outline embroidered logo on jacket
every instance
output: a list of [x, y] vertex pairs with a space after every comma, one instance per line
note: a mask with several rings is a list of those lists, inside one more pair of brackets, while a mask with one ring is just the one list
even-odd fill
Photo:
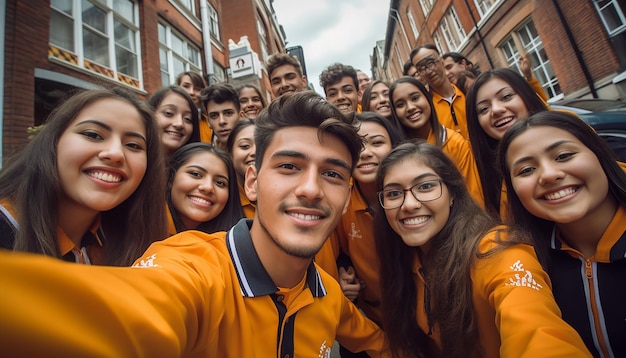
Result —
[[[540, 290], [543, 286], [535, 281], [531, 272], [524, 269], [523, 265], [520, 260], [518, 260], [510, 266], [510, 269], [516, 272], [520, 272], [514, 274], [504, 286], [516, 286], [520, 287], [522, 286], [531, 288], [536, 290]], [[525, 273], [521, 276], [521, 272]]]
[[318, 358], [330, 358], [331, 356], [331, 347], [328, 347], [326, 341], [324, 341], [321, 346], [320, 349], [319, 353]]
[[362, 239], [362, 237], [360, 233], [360, 229], [359, 231], [355, 222], [351, 223], [351, 230], [349, 234], [349, 236], [351, 240], [358, 239]]
[[159, 265], [154, 262], [156, 258], [156, 254], [152, 254], [145, 259], [141, 259], [138, 263], [136, 263], [131, 267], [141, 268], [160, 267]]

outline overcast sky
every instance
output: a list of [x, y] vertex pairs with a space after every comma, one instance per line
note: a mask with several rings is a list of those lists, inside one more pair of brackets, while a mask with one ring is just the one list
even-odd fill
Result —
[[324, 94], [319, 84], [319, 74], [330, 64], [338, 62], [363, 70], [371, 77], [371, 69], [370, 58], [377, 40], [384, 40], [387, 23], [389, 0], [275, 0], [273, 4], [279, 22], [284, 28], [288, 47], [299, 45], [303, 47], [309, 83], [310, 81], [318, 93]]

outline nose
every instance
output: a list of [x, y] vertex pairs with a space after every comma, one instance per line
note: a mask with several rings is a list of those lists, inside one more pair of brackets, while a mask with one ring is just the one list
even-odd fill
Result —
[[506, 111], [506, 107], [499, 101], [495, 100], [497, 101], [493, 101], [491, 105], [491, 112], [494, 113], [501, 113], [505, 111]]
[[419, 200], [417, 200], [411, 191], [412, 190], [405, 190], [404, 193], [404, 201], [402, 205], [402, 208], [407, 210], [411, 210], [417, 208], [421, 208], [422, 204]]
[[219, 124], [223, 126], [224, 125], [228, 122], [227, 121], [225, 115], [222, 113], [220, 113], [219, 118]]
[[123, 164], [125, 160], [124, 152], [124, 148], [123, 144], [121, 140], [110, 139], [109, 141], [105, 142], [106, 146], [99, 152], [99, 158], [104, 161], [112, 164], [119, 165]]
[[308, 200], [309, 201], [316, 201], [322, 198], [323, 194], [320, 184], [321, 177], [320, 176], [316, 169], [308, 168], [310, 169], [305, 169], [295, 190], [294, 191], [295, 195], [299, 198]]
[[200, 182], [198, 186], [198, 190], [203, 193], [206, 194], [213, 193], [214, 191], [213, 181], [211, 177], [210, 176], [206, 176]]
[[360, 154], [359, 158], [362, 159], [368, 158], [372, 156], [371, 150], [369, 145], [364, 145], [363, 149], [360, 153]]
[[564, 175], [563, 171], [554, 165], [550, 164], [545, 164], [538, 168], [539, 172], [539, 177], [538, 181], [540, 185], [545, 185], [550, 184], [561, 179], [563, 179]]
[[184, 127], [184, 120], [182, 114], [178, 114], [173, 117], [173, 120], [172, 124], [175, 128], [180, 129]]

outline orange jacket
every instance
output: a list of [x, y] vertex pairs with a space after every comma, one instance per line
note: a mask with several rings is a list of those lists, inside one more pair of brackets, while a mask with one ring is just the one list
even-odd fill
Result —
[[[490, 256], [476, 260], [470, 275], [472, 283], [473, 301], [479, 336], [478, 344], [482, 353], [481, 357], [567, 357], [590, 357], [589, 353], [577, 332], [561, 319], [561, 313], [553, 297], [549, 278], [539, 263], [532, 246], [520, 244], [501, 249]], [[425, 297], [425, 283], [421, 273], [422, 267], [419, 259], [416, 254], [414, 271], [416, 285], [418, 290], [417, 317], [418, 324], [425, 333], [429, 332], [429, 328], [424, 303]], [[485, 252], [497, 245], [494, 241], [496, 234], [495, 230], [486, 235], [479, 245], [479, 252]], [[440, 345], [440, 333], [435, 322], [432, 338]], [[500, 231], [501, 239], [504, 239], [505, 232]]]
[[13, 255], [0, 251], [0, 272], [20, 273], [0, 275], [0, 332], [0, 345], [7, 356], [205, 357], [327, 357], [335, 340], [353, 351], [366, 351], [376, 357], [384, 351], [384, 335], [375, 324], [364, 317], [344, 296], [337, 282], [311, 263], [300, 290], [283, 290], [276, 287], [260, 263], [249, 234], [249, 221], [242, 220], [227, 233], [206, 234], [198, 231], [187, 231], [153, 244], [132, 268], [71, 265], [39, 256]]
[[439, 121], [444, 127], [449, 128], [459, 133], [464, 139], [469, 139], [466, 116], [466, 103], [465, 94], [457, 87], [453, 83], [452, 85], [455, 91], [455, 96], [451, 104], [435, 91], [431, 91], [433, 99], [434, 108]]

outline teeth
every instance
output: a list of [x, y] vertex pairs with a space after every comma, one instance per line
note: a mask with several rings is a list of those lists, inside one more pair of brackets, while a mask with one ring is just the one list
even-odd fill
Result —
[[406, 225], [418, 225], [427, 221], [430, 219], [430, 216], [418, 216], [420, 217], [415, 217], [407, 219], [402, 220], [401, 222]]
[[576, 189], [572, 187], [560, 190], [557, 192], [545, 195], [545, 199], [550, 200], [556, 200], [572, 194], [576, 192]]
[[376, 165], [372, 163], [368, 163], [366, 164], [358, 165], [358, 168], [368, 168], [375, 167]]
[[508, 117], [501, 120], [495, 122], [494, 125], [496, 127], [500, 127], [512, 121], [513, 119], [512, 117]]
[[196, 197], [189, 197], [191, 201], [204, 205], [210, 205], [211, 203], [207, 200], [202, 198]]
[[122, 179], [120, 176], [109, 173], [97, 171], [92, 171], [94, 172], [88, 172], [87, 175], [94, 178], [107, 182], [114, 182], [116, 183], [121, 181]]
[[313, 220], [317, 220], [321, 219], [321, 216], [315, 215], [307, 215], [295, 213], [291, 213], [290, 215], [296, 218], [303, 220], [308, 220], [306, 221]]
[[178, 132], [170, 131], [166, 131], [166, 133], [172, 135], [180, 137], [184, 136], [181, 134], [183, 133]]
[[420, 118], [420, 117], [422, 113], [423, 112], [417, 112], [409, 116], [409, 119], [412, 120]]
[[249, 161], [244, 164], [248, 165], [255, 165], [255, 161], [253, 160], [254, 161]]

